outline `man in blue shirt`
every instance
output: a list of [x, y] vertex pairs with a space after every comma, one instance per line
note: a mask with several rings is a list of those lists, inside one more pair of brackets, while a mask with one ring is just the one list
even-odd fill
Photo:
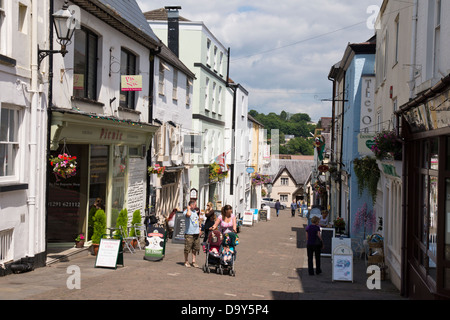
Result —
[[185, 261], [185, 266], [190, 267], [188, 259], [188, 254], [192, 251], [192, 266], [198, 268], [198, 266], [196, 263], [196, 255], [199, 254], [200, 248], [200, 222], [198, 214], [199, 213], [195, 210], [196, 206], [196, 200], [190, 200], [187, 209], [183, 213], [186, 218], [185, 243], [184, 253]]

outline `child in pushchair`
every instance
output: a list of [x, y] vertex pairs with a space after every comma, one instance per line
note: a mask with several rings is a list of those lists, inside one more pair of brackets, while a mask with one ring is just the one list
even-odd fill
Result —
[[236, 251], [235, 246], [239, 243], [238, 236], [234, 233], [226, 233], [222, 235], [221, 231], [213, 230], [209, 234], [205, 249], [206, 257], [205, 265], [203, 267], [203, 271], [207, 273], [211, 271], [210, 266], [215, 267], [215, 272], [222, 275], [224, 271], [228, 271], [230, 276], [235, 276], [234, 263], [236, 259]]
[[217, 272], [220, 265], [220, 255], [223, 236], [221, 232], [217, 230], [213, 230], [209, 232], [207, 240], [204, 244], [204, 251], [206, 254], [205, 264], [203, 267], [203, 271], [209, 273], [211, 269], [210, 270], [210, 266], [215, 267]]

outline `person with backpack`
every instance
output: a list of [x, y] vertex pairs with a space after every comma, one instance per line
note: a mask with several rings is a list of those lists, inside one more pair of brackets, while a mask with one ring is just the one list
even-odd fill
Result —
[[275, 206], [277, 217], [279, 216], [279, 211], [281, 207], [281, 205], [278, 199], [277, 200], [275, 204]]

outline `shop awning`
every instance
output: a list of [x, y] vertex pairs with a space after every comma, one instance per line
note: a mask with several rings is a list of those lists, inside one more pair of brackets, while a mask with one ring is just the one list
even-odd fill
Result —
[[57, 150], [60, 141], [64, 140], [68, 143], [99, 144], [130, 145], [136, 146], [143, 145], [148, 146], [152, 137], [159, 128], [159, 126], [149, 124], [130, 120], [121, 119], [114, 117], [76, 112], [71, 110], [63, 109], [52, 109], [51, 132], [51, 150]]

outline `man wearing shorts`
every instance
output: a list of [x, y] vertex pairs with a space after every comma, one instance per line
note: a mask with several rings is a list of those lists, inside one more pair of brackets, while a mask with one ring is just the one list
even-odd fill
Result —
[[187, 208], [183, 213], [186, 218], [185, 243], [184, 253], [185, 261], [185, 266], [190, 267], [188, 259], [188, 254], [192, 251], [192, 266], [198, 268], [198, 266], [196, 263], [196, 256], [200, 251], [200, 222], [198, 214], [199, 213], [195, 210], [196, 206], [196, 200], [191, 200]]

